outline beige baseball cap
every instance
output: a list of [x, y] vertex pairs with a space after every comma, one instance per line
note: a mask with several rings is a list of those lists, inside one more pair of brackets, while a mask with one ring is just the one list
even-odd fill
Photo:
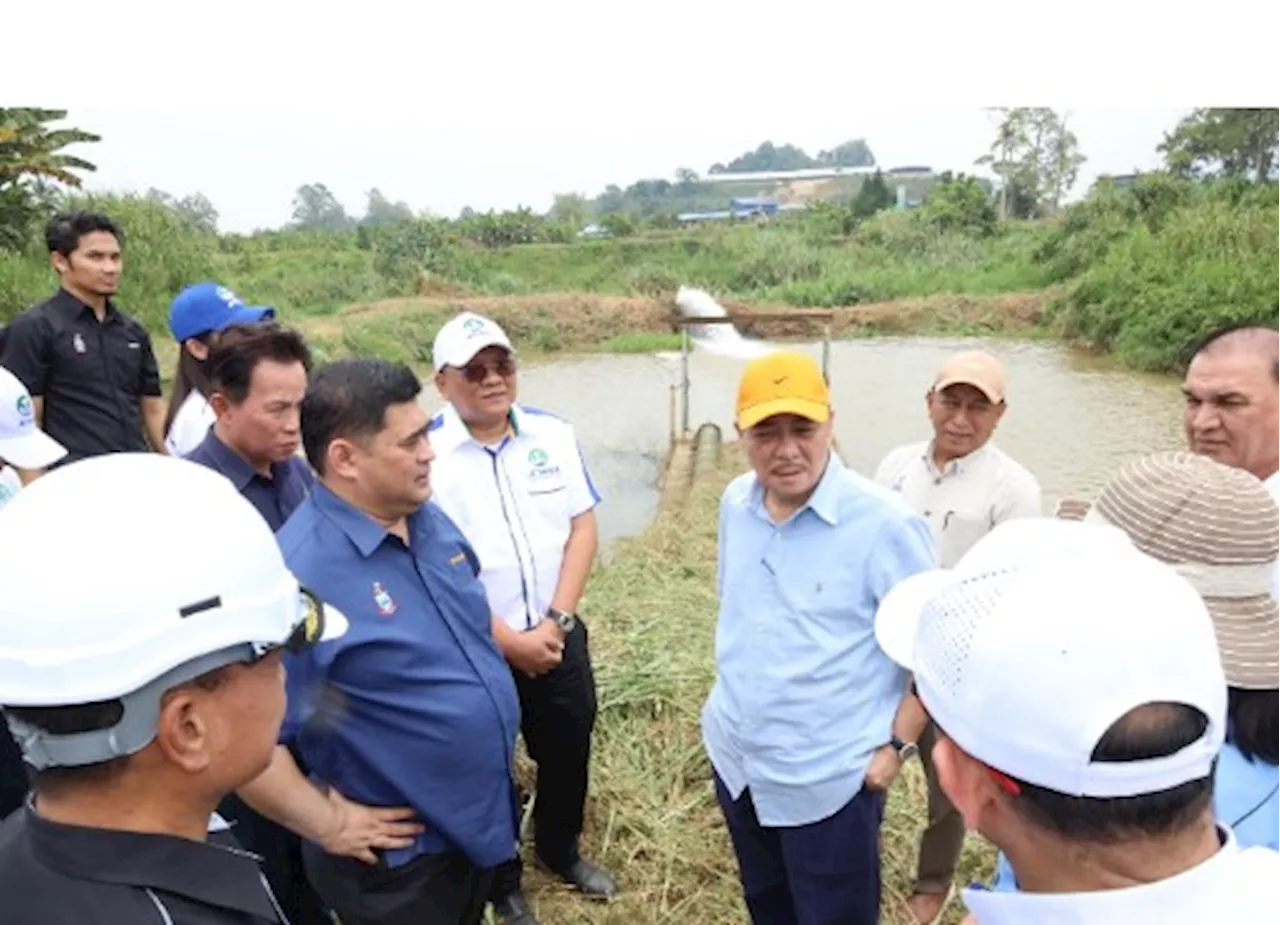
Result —
[[940, 367], [935, 377], [933, 389], [938, 392], [952, 385], [966, 384], [977, 388], [994, 403], [1002, 403], [1005, 398], [1005, 373], [999, 360], [990, 354], [979, 351], [969, 351], [952, 355]]

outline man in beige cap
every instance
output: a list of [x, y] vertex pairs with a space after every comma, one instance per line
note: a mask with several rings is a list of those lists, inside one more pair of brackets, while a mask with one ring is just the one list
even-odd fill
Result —
[[[901, 494], [910, 507], [928, 521], [941, 567], [949, 568], [995, 526], [1012, 518], [1041, 515], [1041, 491], [1032, 474], [990, 442], [1006, 409], [1005, 373], [998, 359], [986, 352], [972, 351], [953, 355], [941, 365], [926, 396], [926, 409], [935, 434], [931, 440], [899, 447], [887, 455], [876, 471], [875, 481]], [[936, 730], [930, 725], [919, 743], [928, 786], [929, 824], [922, 837], [916, 879], [908, 905], [917, 922], [935, 923], [954, 894], [953, 876], [964, 837], [964, 824], [938, 785], [932, 758]]]

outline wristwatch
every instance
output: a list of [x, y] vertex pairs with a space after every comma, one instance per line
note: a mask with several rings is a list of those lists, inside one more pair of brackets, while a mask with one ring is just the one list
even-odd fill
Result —
[[900, 761], [904, 764], [919, 753], [918, 744], [914, 742], [904, 742], [894, 735], [890, 740], [890, 744], [896, 751]]
[[547, 617], [553, 620], [566, 635], [572, 631], [576, 625], [577, 619], [575, 614], [564, 611], [552, 607], [547, 610]]

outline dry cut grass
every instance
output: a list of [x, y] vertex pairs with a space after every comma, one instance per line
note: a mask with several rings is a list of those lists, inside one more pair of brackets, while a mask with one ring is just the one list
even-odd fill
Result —
[[[640, 925], [647, 922], [716, 925], [746, 922], [733, 853], [713, 793], [710, 767], [700, 740], [699, 713], [714, 678], [713, 641], [716, 612], [716, 515], [720, 491], [742, 464], [733, 446], [725, 446], [720, 465], [696, 473], [689, 496], [661, 514], [644, 535], [623, 544], [595, 574], [582, 608], [589, 622], [600, 704], [595, 742], [584, 854], [602, 862], [618, 876], [623, 893], [605, 906], [579, 898], [528, 867], [527, 894], [545, 925]], [[882, 833], [885, 889], [882, 922], [908, 924], [903, 904], [913, 876], [917, 841], [926, 815], [923, 781], [916, 761], [892, 789]], [[972, 836], [961, 860], [960, 883], [989, 876], [994, 854], [983, 841]], [[959, 922], [959, 905], [954, 903], [946, 922]]]

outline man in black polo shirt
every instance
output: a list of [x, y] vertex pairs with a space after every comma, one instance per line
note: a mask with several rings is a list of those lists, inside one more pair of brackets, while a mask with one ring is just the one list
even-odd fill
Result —
[[[209, 357], [207, 369], [211, 387], [209, 400], [216, 419], [203, 441], [185, 457], [224, 475], [276, 532], [310, 491], [314, 477], [308, 464], [296, 454], [300, 441], [300, 407], [306, 392], [311, 360], [309, 350], [300, 334], [272, 323], [232, 326], [223, 330]], [[263, 869], [291, 925], [327, 925], [333, 920], [306, 878], [298, 836], [248, 808], [236, 795], [230, 795], [219, 805], [219, 812], [233, 823], [234, 836], [246, 847], [263, 857]]]
[[17, 316], [3, 333], [0, 363], [20, 379], [31, 393], [42, 429], [69, 450], [61, 464], [113, 452], [163, 450], [163, 426], [166, 409], [151, 339], [141, 324], [119, 310], [113, 302], [122, 270], [121, 231], [110, 218], [89, 211], [57, 215], [46, 227], [46, 241], [61, 287], [49, 300]]

